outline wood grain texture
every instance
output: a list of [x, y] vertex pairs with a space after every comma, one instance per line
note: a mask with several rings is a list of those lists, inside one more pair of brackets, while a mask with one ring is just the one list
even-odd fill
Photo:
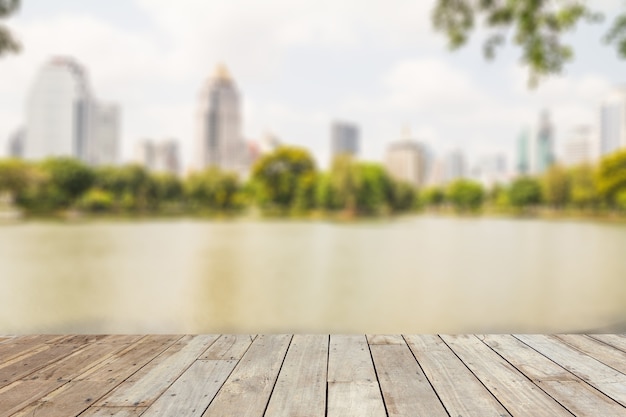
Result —
[[326, 408], [327, 361], [328, 356], [329, 336], [325, 335], [294, 335], [280, 372], [264, 417], [273, 417], [290, 416], [295, 417], [324, 417]]
[[412, 335], [406, 337], [407, 343], [449, 414], [453, 416], [471, 416], [484, 417], [491, 416], [496, 417], [509, 416], [508, 412], [468, 369], [465, 365], [443, 341], [437, 335]]
[[626, 352], [622, 351], [590, 337], [581, 335], [571, 335], [566, 334], [562, 335], [554, 335], [559, 339], [578, 350], [617, 370], [626, 375]]
[[370, 345], [373, 359], [386, 408], [389, 416], [414, 416], [447, 417], [448, 415], [406, 344], [401, 345], [397, 344], [386, 345], [382, 344]]
[[263, 335], [257, 337], [249, 348], [203, 415], [206, 417], [229, 416], [248, 417], [262, 417], [265, 410], [292, 337], [291, 335]]
[[239, 360], [245, 353], [255, 338], [251, 335], [221, 335], [200, 357], [201, 360]]
[[524, 375], [502, 358], [488, 346], [473, 335], [462, 335], [458, 336], [442, 335], [441, 337], [444, 341], [483, 384], [513, 416], [531, 416], [535, 417], [572, 416], [568, 411], [534, 384]]

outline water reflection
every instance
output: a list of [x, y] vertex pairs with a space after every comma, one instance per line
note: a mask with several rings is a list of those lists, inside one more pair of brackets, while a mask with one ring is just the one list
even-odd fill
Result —
[[61, 332], [402, 332], [406, 333], [527, 331], [546, 332], [585, 330], [626, 323], [626, 261], [622, 258], [626, 240], [626, 226], [589, 223], [414, 217], [387, 221], [335, 224], [322, 222], [254, 221], [200, 221], [92, 222], [73, 224], [37, 222], [0, 227], [0, 333]]

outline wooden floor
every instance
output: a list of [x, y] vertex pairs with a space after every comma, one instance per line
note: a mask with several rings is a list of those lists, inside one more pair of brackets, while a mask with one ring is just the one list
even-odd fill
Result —
[[305, 417], [328, 416], [450, 416], [626, 416], [626, 335], [314, 335], [193, 335], [180, 336], [82, 335], [60, 336], [33, 335], [16, 337], [0, 337], [0, 416], [116, 416], [120, 417], [141, 416], [298, 416]]

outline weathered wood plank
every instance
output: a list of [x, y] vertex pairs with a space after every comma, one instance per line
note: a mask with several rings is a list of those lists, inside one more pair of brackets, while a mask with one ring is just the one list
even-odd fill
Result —
[[620, 334], [590, 334], [588, 336], [604, 343], [612, 346], [626, 353], [626, 335]]
[[481, 338], [488, 345], [524, 374], [548, 394], [575, 415], [585, 416], [590, 415], [617, 416], [626, 411], [622, 406], [588, 385], [560, 366], [512, 336], [508, 335], [486, 335]]
[[8, 362], [13, 360], [21, 356], [25, 356], [30, 354], [35, 351], [42, 351], [49, 348], [44, 344], [32, 344], [17, 343], [11, 342], [4, 344], [0, 345], [0, 366], [6, 365]]
[[190, 417], [201, 416], [237, 364], [237, 360], [199, 360], [192, 364], [183, 375], [147, 409], [143, 417], [170, 416], [179, 416]]
[[405, 336], [408, 345], [450, 416], [475, 416], [479, 417], [488, 416], [500, 417], [509, 416], [508, 412], [468, 369], [463, 363], [437, 335], [409, 335]]
[[[137, 417], [141, 415], [145, 411], [146, 407], [100, 407], [92, 406], [84, 412], [80, 414], [80, 417]], [[185, 417], [184, 415], [179, 417]]]
[[53, 362], [64, 358], [81, 347], [74, 345], [45, 345], [39, 350], [32, 350], [30, 355], [18, 357], [16, 360], [6, 362], [0, 365], [0, 387], [5, 386], [38, 370]]
[[473, 335], [461, 335], [457, 336], [441, 335], [443, 340], [482, 383], [513, 416], [530, 416], [537, 417], [572, 416], [568, 411], [529, 380], [521, 373]]
[[35, 402], [66, 383], [66, 381], [34, 380], [18, 380], [0, 389], [0, 417], [7, 417], [29, 405]]
[[584, 335], [567, 335], [556, 335], [554, 336], [582, 352], [619, 371], [626, 374], [626, 352], [619, 350], [600, 341], [596, 340]]
[[143, 338], [120, 351], [117, 352], [107, 359], [91, 369], [78, 376], [76, 380], [97, 381], [116, 381], [120, 383], [148, 363], [174, 343], [181, 338], [181, 336], [151, 335]]
[[405, 345], [405, 342], [401, 335], [383, 335], [378, 334], [374, 335], [367, 335], [368, 344], [373, 345], [379, 344], [384, 345]]
[[97, 405], [104, 406], [148, 406], [179, 377], [218, 337], [217, 335], [199, 335], [197, 336], [185, 336], [179, 341], [170, 347], [152, 361], [144, 368], [118, 386], [118, 387]]
[[291, 335], [262, 335], [257, 337], [222, 387], [204, 414], [205, 417], [229, 416], [246, 417], [262, 417], [292, 337]]
[[388, 415], [391, 417], [396, 416], [412, 416], [416, 417], [423, 416], [438, 416], [447, 417], [448, 415], [406, 344], [401, 345], [395, 344], [386, 345], [380, 344], [370, 345], [371, 351]]
[[545, 335], [515, 335], [515, 337], [560, 365], [591, 385], [592, 385], [622, 405], [626, 407], [626, 376], [612, 368], [562, 342], [552, 337]]
[[324, 417], [326, 408], [326, 396], [327, 366], [329, 337], [325, 335], [294, 335], [280, 372], [265, 414], [266, 417], [280, 417], [284, 416], [303, 417]]
[[200, 357], [199, 360], [239, 360], [245, 353], [253, 341], [253, 336], [249, 335], [227, 335], [229, 334], [220, 336]]
[[383, 401], [366, 337], [362, 335], [330, 335], [328, 366], [328, 394], [327, 417], [385, 417], [386, 414]]

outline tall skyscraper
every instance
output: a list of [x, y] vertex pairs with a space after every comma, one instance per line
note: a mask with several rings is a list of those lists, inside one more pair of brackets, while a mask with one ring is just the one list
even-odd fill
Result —
[[592, 131], [589, 126], [578, 126], [569, 133], [569, 136], [566, 142], [564, 148], [563, 162], [567, 165], [578, 165], [592, 162], [593, 155], [592, 154], [592, 138], [591, 140]]
[[16, 131], [9, 137], [7, 153], [9, 157], [18, 158], [23, 158], [24, 142], [24, 128], [20, 128]]
[[52, 156], [69, 156], [78, 158], [86, 162], [89, 134], [89, 113], [92, 96], [86, 72], [83, 67], [72, 59], [59, 57], [51, 60], [41, 69], [30, 92], [26, 107], [26, 115], [24, 157], [30, 159], [40, 159]]
[[606, 155], [626, 146], [626, 87], [620, 87], [613, 90], [603, 101], [600, 108], [600, 150], [600, 156]]
[[37, 160], [53, 156], [65, 156], [77, 158], [88, 164], [111, 164], [116, 162], [119, 138], [119, 109], [113, 105], [103, 105], [96, 100], [92, 93], [86, 70], [72, 58], [64, 57], [56, 57], [45, 64], [38, 74], [27, 99], [23, 149], [24, 158]]
[[240, 97], [234, 82], [224, 65], [218, 65], [212, 77], [210, 77], [202, 89], [200, 94], [197, 118], [198, 125], [195, 149], [196, 161], [196, 169], [202, 170], [212, 166], [244, 174], [248, 168], [247, 147], [241, 133]]
[[518, 175], [526, 175], [530, 173], [530, 150], [529, 135], [528, 130], [524, 129], [520, 134], [518, 138], [517, 145], [516, 160], [516, 164], [515, 168]]
[[444, 157], [443, 163], [444, 177], [444, 182], [450, 182], [459, 179], [463, 178], [467, 175], [466, 172], [466, 164], [465, 157], [464, 153], [460, 150], [454, 150], [447, 153]]
[[549, 114], [547, 111], [543, 111], [541, 115], [536, 137], [534, 151], [531, 155], [534, 155], [534, 164], [531, 164], [532, 172], [536, 174], [541, 174], [545, 171], [555, 162], [554, 151], [553, 128], [549, 118]]
[[333, 122], [331, 126], [331, 151], [332, 157], [343, 154], [346, 154], [352, 156], [357, 156], [359, 149], [359, 130], [357, 126], [353, 124], [344, 122]]
[[92, 107], [92, 141], [90, 142], [89, 157], [89, 162], [95, 165], [113, 165], [118, 162], [120, 130], [120, 116], [119, 107], [114, 104], [95, 103]]
[[426, 157], [425, 150], [422, 144], [412, 139], [408, 130], [404, 134], [404, 139], [390, 144], [387, 150], [385, 158], [385, 166], [390, 175], [395, 179], [408, 182], [417, 187], [424, 185], [426, 181]]

